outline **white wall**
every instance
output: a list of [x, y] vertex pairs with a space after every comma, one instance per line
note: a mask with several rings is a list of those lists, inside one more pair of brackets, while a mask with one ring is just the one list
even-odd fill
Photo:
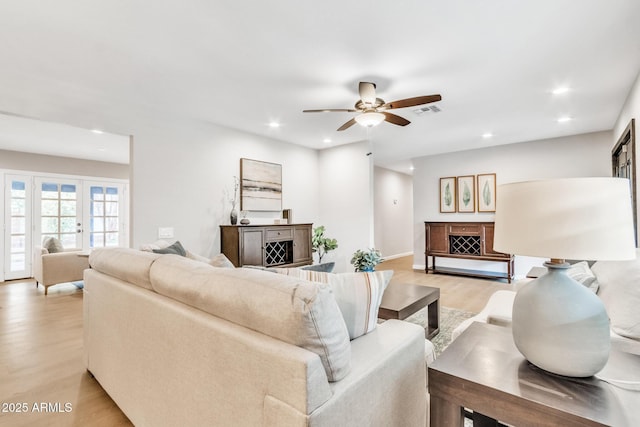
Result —
[[[497, 184], [539, 179], [587, 176], [611, 176], [611, 132], [599, 132], [552, 139], [483, 148], [475, 150], [423, 157], [414, 159], [414, 268], [425, 269], [425, 244], [424, 221], [494, 221], [494, 215], [489, 213], [439, 213], [439, 178], [443, 177], [497, 173]], [[501, 264], [473, 263], [442, 259], [441, 265], [500, 271]], [[540, 262], [524, 257], [516, 257], [515, 275], [524, 276], [531, 266]]]
[[369, 239], [372, 226], [370, 180], [369, 146], [367, 141], [325, 149], [319, 152], [319, 220], [317, 225], [325, 225], [327, 237], [337, 238], [339, 247], [322, 259], [327, 262], [333, 261], [337, 263], [334, 272], [344, 272], [354, 270], [350, 263], [352, 254], [358, 249], [365, 249], [371, 245]]
[[129, 165], [116, 163], [104, 162], [38, 154], [5, 150], [0, 150], [0, 169], [19, 170], [74, 175], [124, 179], [129, 179]]
[[387, 258], [411, 254], [413, 250], [413, 180], [412, 176], [376, 166], [374, 172], [374, 213], [375, 235], [375, 247], [381, 251], [383, 257]]
[[[314, 150], [202, 122], [181, 122], [174, 120], [162, 127], [137, 129], [133, 141], [131, 186], [133, 217], [132, 221], [133, 247], [157, 240], [158, 227], [174, 227], [175, 236], [187, 249], [207, 257], [220, 252], [220, 236], [219, 225], [228, 224], [231, 207], [225, 193], [232, 190], [233, 176], [239, 176], [240, 157], [282, 164], [283, 175], [283, 208], [292, 208], [294, 222], [317, 222], [319, 209], [318, 188], [318, 153]], [[272, 223], [274, 218], [281, 218], [281, 212], [248, 214], [253, 223]]]
[[[636, 156], [635, 160], [636, 174], [636, 191], [640, 191], [640, 178], [638, 174], [640, 171], [640, 141], [637, 135], [640, 125], [640, 73], [633, 86], [630, 91], [626, 101], [622, 109], [614, 127], [611, 145], [611, 150], [622, 135], [622, 133], [632, 119], [635, 119], [636, 145]], [[637, 218], [640, 218], [640, 201], [638, 201], [640, 194], [636, 194], [637, 206]], [[638, 241], [640, 241], [640, 227], [638, 227]]]

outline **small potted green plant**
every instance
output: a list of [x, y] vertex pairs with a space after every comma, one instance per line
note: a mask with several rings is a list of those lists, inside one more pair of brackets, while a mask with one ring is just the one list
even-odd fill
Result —
[[[329, 238], [324, 235], [325, 231], [325, 226], [319, 226], [313, 229], [312, 242], [312, 251], [318, 254], [318, 263], [322, 266], [322, 258], [330, 251], [335, 250], [338, 246], [337, 240], [333, 238]], [[321, 271], [331, 271], [335, 263], [324, 263], [328, 265]]]
[[353, 255], [350, 263], [355, 266], [355, 272], [370, 272], [374, 271], [376, 265], [383, 261], [380, 251], [373, 248], [366, 250], [357, 250]]

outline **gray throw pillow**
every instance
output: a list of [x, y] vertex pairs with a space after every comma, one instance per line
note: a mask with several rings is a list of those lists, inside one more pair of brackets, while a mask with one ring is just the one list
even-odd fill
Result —
[[186, 251], [179, 241], [176, 241], [176, 242], [169, 246], [165, 248], [159, 249], [155, 249], [151, 250], [155, 253], [160, 254], [174, 254], [186, 257]]
[[46, 237], [43, 241], [43, 247], [50, 253], [56, 253], [63, 252], [64, 248], [60, 240], [55, 237]]

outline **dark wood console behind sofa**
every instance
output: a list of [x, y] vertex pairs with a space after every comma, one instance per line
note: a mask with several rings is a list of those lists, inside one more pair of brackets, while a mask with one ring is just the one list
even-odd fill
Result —
[[[513, 277], [514, 255], [493, 251], [494, 222], [425, 222], [425, 258], [426, 272], [464, 275], [476, 277], [485, 277], [507, 279], [510, 284]], [[496, 272], [458, 268], [436, 267], [436, 257], [466, 259], [507, 263], [507, 272]], [[432, 257], [432, 267], [429, 267], [429, 257]]]
[[312, 223], [304, 224], [268, 225], [220, 225], [221, 235], [221, 252], [237, 267], [248, 265], [270, 267], [292, 267], [312, 264]]

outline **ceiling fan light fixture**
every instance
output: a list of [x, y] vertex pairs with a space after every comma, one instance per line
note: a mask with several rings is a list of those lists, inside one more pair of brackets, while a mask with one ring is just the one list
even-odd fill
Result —
[[372, 127], [376, 126], [381, 123], [385, 119], [385, 115], [381, 113], [375, 112], [365, 112], [355, 117], [355, 121], [362, 126], [367, 127]]

